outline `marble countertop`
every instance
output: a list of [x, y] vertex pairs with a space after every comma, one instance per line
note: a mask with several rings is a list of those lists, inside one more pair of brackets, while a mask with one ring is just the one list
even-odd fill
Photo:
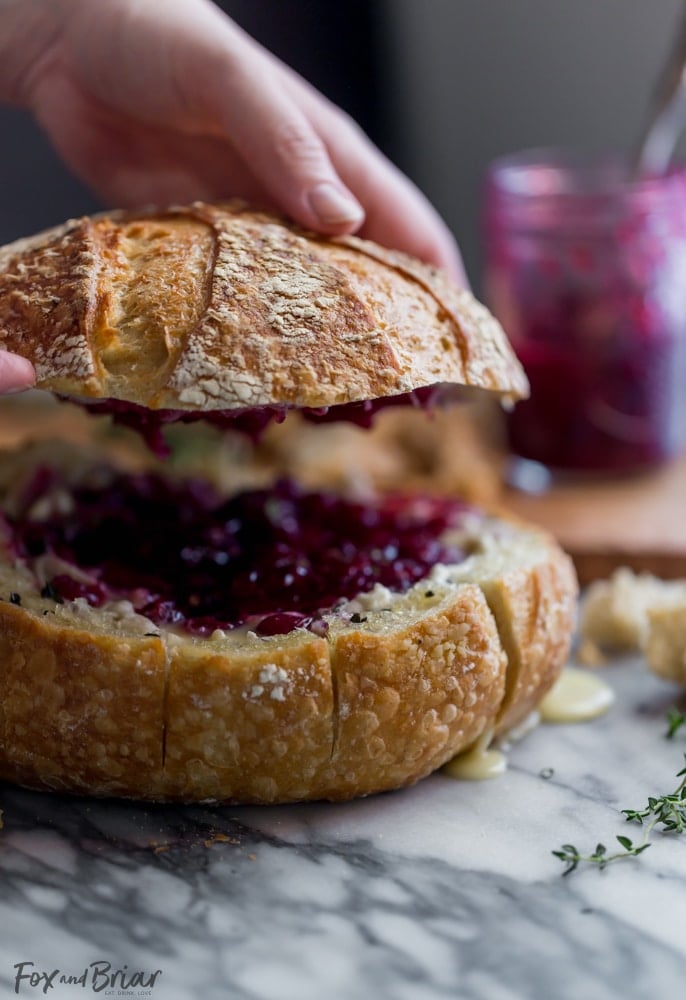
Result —
[[[673, 790], [686, 747], [683, 730], [671, 741], [664, 739], [664, 714], [679, 692], [649, 675], [637, 659], [609, 667], [605, 675], [617, 692], [617, 703], [606, 717], [583, 725], [540, 726], [511, 751], [506, 776], [481, 783], [459, 782], [437, 774], [411, 789], [350, 803], [261, 808], [170, 807], [59, 797], [0, 786], [4, 823], [0, 836], [0, 997], [34, 997], [151, 996], [158, 1000], [343, 1000], [372, 997], [376, 1000], [509, 1000], [522, 997], [546, 1000], [607, 1000], [683, 994], [686, 965], [686, 839], [656, 834], [653, 846], [640, 857], [560, 877], [564, 866], [550, 852], [567, 841], [592, 850], [600, 839], [610, 846], [617, 833], [634, 834], [618, 810], [643, 806], [649, 794]], [[50, 985], [29, 975], [55, 972]], [[129, 988], [126, 978], [144, 972]]]

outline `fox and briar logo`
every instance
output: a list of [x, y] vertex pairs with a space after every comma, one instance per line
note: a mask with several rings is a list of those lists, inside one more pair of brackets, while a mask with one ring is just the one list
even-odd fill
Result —
[[91, 963], [79, 974], [71, 974], [58, 969], [47, 971], [37, 969], [34, 962], [22, 962], [14, 965], [15, 973], [15, 985], [14, 990], [16, 994], [26, 990], [32, 991], [39, 990], [45, 995], [59, 984], [77, 986], [108, 996], [152, 996], [154, 987], [162, 973], [159, 969], [153, 972], [129, 970], [127, 964], [119, 969], [113, 968], [110, 962], [99, 960]]

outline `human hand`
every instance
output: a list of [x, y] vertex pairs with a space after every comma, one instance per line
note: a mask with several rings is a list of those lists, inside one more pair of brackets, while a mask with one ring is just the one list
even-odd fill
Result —
[[457, 281], [465, 282], [459, 253], [450, 232], [422, 194], [386, 159], [347, 116], [241, 30], [208, 0], [0, 0], [0, 27], [5, 28], [0, 39], [0, 92], [31, 110], [66, 164], [106, 201], [123, 206], [239, 196], [257, 204], [278, 209], [302, 225], [327, 234], [356, 233], [444, 267]]
[[26, 359], [0, 349], [0, 395], [15, 393], [29, 388], [35, 383], [35, 374], [32, 364]]
[[[355, 232], [443, 267], [459, 282], [466, 283], [458, 250], [449, 231], [419, 190], [376, 149], [351, 119], [243, 32], [207, 0], [37, 0], [0, 0], [0, 98], [28, 107], [45, 130], [65, 163], [106, 201], [123, 206], [236, 196], [283, 212], [302, 225], [327, 234]], [[36, 377], [29, 362], [0, 350], [0, 394], [30, 387]]]

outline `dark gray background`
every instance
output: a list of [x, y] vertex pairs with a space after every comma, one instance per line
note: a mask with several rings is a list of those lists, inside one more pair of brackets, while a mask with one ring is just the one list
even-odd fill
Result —
[[[682, 0], [345, 0], [223, 0], [224, 9], [354, 115], [378, 143], [424, 188], [460, 239], [472, 278], [478, 284], [478, 188], [485, 165], [493, 156], [522, 147], [559, 144], [590, 149], [628, 149], [634, 142], [647, 107], [647, 98], [683, 6]], [[27, 114], [0, 107], [0, 132], [4, 154], [0, 159], [0, 243], [98, 206], [97, 201], [65, 172]]]

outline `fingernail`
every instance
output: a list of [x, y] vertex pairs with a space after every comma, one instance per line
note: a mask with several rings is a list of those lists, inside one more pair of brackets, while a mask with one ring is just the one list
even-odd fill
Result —
[[329, 182], [323, 182], [312, 189], [308, 194], [308, 198], [310, 206], [320, 221], [327, 225], [350, 224], [360, 224], [364, 218], [364, 211], [361, 205], [345, 191]]
[[35, 372], [33, 366], [27, 359], [0, 349], [0, 394], [11, 394], [25, 390], [33, 386], [35, 382]]

